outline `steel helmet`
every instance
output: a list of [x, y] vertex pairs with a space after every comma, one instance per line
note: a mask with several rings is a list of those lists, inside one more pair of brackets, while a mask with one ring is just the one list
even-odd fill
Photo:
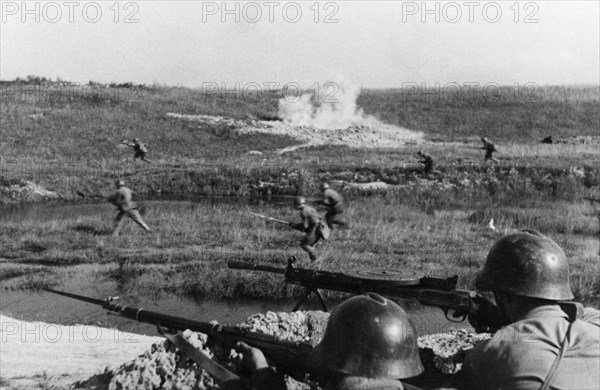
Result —
[[320, 187], [322, 191], [323, 190], [325, 190], [331, 187], [329, 185], [327, 182], [323, 182]]
[[306, 203], [305, 198], [300, 196], [299, 196], [294, 199], [294, 205], [297, 209], [298, 208]]
[[349, 375], [371, 378], [408, 378], [418, 375], [424, 370], [419, 357], [416, 332], [405, 311], [395, 303], [375, 293], [368, 293], [363, 295], [355, 296], [341, 303], [331, 314], [323, 339], [312, 351], [309, 358], [313, 365]]
[[119, 179], [118, 179], [116, 180], [115, 181], [115, 186], [118, 188], [124, 186], [125, 186], [125, 182], [123, 180]]
[[523, 231], [505, 236], [495, 243], [488, 254], [484, 268], [478, 275], [476, 279], [476, 288], [480, 290], [498, 291], [522, 296], [552, 300], [569, 300], [574, 298], [571, 290], [569, 276], [569, 266], [564, 252], [554, 241], [534, 230], [523, 230]]

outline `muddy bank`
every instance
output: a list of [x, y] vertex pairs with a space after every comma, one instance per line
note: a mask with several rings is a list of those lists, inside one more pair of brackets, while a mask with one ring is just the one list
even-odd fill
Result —
[[[145, 336], [92, 326], [62, 326], [40, 322], [29, 323], [2, 316], [1, 321], [2, 351], [1, 367], [2, 376], [1, 389], [12, 389], [36, 387], [58, 389], [220, 389], [220, 385], [207, 373], [177, 351], [169, 342], [162, 338]], [[469, 349], [478, 341], [490, 337], [486, 335], [476, 335], [464, 330], [456, 330], [445, 334], [423, 336], [419, 338], [419, 346], [426, 373], [416, 380], [422, 384], [447, 382], [455, 372], [460, 370], [464, 352]], [[275, 312], [254, 315], [237, 325], [242, 329], [274, 335], [284, 339], [309, 342], [314, 345], [322, 338], [329, 314], [317, 311], [291, 313]], [[202, 334], [186, 331], [184, 336], [190, 343], [233, 372], [240, 373], [241, 356], [223, 345], [215, 343]], [[308, 385], [288, 378], [289, 387], [295, 389], [309, 389]]]

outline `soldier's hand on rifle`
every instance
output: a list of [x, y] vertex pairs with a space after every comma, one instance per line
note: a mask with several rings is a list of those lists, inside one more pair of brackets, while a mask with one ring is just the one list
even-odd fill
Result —
[[250, 346], [243, 342], [238, 342], [235, 346], [235, 350], [243, 355], [242, 363], [245, 368], [252, 372], [265, 368], [270, 367], [264, 355], [261, 350]]
[[477, 333], [494, 333], [499, 329], [509, 323], [502, 313], [498, 306], [488, 300], [488, 299], [481, 297], [480, 301], [478, 302], [479, 306], [477, 310], [477, 314], [472, 314], [468, 316], [468, 320]]
[[303, 232], [305, 231], [305, 228], [303, 224], [302, 223], [298, 223], [296, 224], [292, 224], [289, 226], [293, 229]]

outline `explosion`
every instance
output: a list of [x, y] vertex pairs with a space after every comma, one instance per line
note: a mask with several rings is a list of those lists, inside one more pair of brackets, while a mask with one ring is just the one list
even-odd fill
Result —
[[360, 88], [348, 82], [329, 82], [322, 85], [320, 89], [312, 93], [306, 93], [299, 97], [290, 95], [283, 98], [279, 101], [278, 111], [279, 117], [284, 123], [294, 126], [302, 126], [328, 130], [343, 129], [353, 126], [366, 126], [376, 119], [363, 114], [362, 110], [358, 109], [356, 102], [360, 92]]

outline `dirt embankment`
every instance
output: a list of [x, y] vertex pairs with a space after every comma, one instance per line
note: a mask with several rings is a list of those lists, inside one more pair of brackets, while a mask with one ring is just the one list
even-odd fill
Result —
[[240, 133], [255, 133], [290, 136], [299, 140], [303, 144], [281, 149], [277, 152], [281, 154], [306, 147], [326, 145], [337, 145], [355, 148], [390, 148], [399, 147], [409, 144], [416, 144], [423, 141], [424, 134], [381, 122], [374, 118], [365, 118], [361, 123], [338, 129], [325, 129], [309, 126], [298, 126], [280, 121], [264, 121], [253, 119], [243, 121], [218, 116], [200, 115], [187, 115], [175, 113], [167, 113], [167, 118], [176, 119], [196, 123], [199, 130], [204, 126], [226, 125], [233, 127]]
[[[1, 389], [50, 388], [55, 390], [64, 389], [220, 389], [219, 384], [207, 373], [177, 351], [169, 342], [162, 338], [145, 336], [92, 326], [63, 326], [38, 322], [30, 323], [0, 316], [0, 335], [2, 339], [0, 354]], [[478, 340], [487, 339], [489, 335], [476, 335], [461, 329], [447, 334], [430, 335], [419, 338], [420, 350], [428, 381], [443, 378], [460, 370], [464, 352], [472, 347]], [[314, 345], [322, 338], [329, 314], [321, 312], [307, 312], [279, 313], [270, 312], [252, 316], [238, 326], [246, 330], [271, 334], [284, 339], [309, 342]], [[241, 356], [228, 348], [208, 342], [205, 335], [186, 331], [183, 336], [201, 351], [232, 371], [239, 372]], [[288, 378], [289, 389], [309, 389], [307, 385]]]

